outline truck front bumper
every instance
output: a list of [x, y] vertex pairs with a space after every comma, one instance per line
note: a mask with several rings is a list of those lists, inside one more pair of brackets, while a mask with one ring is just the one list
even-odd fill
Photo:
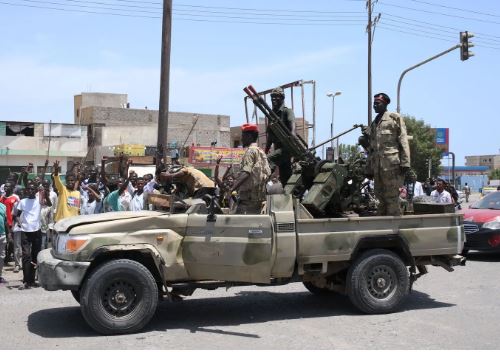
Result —
[[80, 262], [60, 260], [54, 257], [52, 253], [52, 249], [46, 249], [39, 252], [37, 259], [38, 282], [45, 289], [49, 291], [62, 290], [78, 290], [87, 270], [90, 265], [90, 262]]

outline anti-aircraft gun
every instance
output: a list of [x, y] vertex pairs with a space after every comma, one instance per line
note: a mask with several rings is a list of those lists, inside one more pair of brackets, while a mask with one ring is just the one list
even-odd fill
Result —
[[245, 93], [251, 98], [255, 105], [264, 115], [267, 119], [269, 128], [280, 142], [289, 152], [295, 162], [293, 173], [284, 188], [285, 193], [290, 194], [299, 199], [312, 215], [319, 217], [328, 217], [335, 216], [347, 211], [361, 211], [364, 206], [361, 191], [364, 175], [365, 159], [359, 155], [354, 160], [350, 160], [346, 163], [339, 163], [322, 160], [313, 153], [315, 149], [364, 125], [355, 125], [350, 129], [312, 148], [308, 148], [306, 142], [299, 136], [293, 135], [270, 107], [262, 96], [261, 97], [252, 85], [244, 88]]

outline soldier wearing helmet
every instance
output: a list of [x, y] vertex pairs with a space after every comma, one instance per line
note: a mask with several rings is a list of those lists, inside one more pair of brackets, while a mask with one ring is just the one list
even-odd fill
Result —
[[[285, 186], [292, 173], [292, 166], [290, 153], [284, 147], [268, 127], [266, 132], [267, 134], [267, 140], [265, 150], [271, 168], [274, 174], [274, 172], [277, 166], [279, 169], [279, 174], [282, 185]], [[272, 109], [283, 123], [289, 129], [291, 133], [295, 135], [295, 118], [293, 110], [286, 107], [284, 103], [285, 97], [284, 90], [280, 87], [273, 89], [271, 93]], [[274, 152], [269, 153], [271, 146], [274, 146]]]
[[369, 142], [368, 147], [367, 175], [374, 178], [375, 193], [380, 202], [377, 211], [379, 215], [386, 215], [397, 216], [401, 215], [399, 203], [399, 187], [403, 185], [405, 175], [410, 166], [410, 154], [405, 123], [403, 118], [399, 114], [387, 111], [387, 106], [390, 102], [389, 96], [384, 93], [379, 93], [374, 96], [374, 102], [373, 107], [377, 115], [375, 119], [364, 132], [368, 137]]

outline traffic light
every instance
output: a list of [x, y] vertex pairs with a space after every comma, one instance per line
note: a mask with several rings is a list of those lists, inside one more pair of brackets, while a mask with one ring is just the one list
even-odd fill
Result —
[[466, 31], [464, 32], [460, 32], [460, 42], [461, 46], [460, 51], [460, 57], [462, 61], [469, 59], [469, 57], [474, 56], [474, 53], [469, 51], [469, 47], [470, 48], [474, 46], [474, 44], [470, 42], [470, 38], [474, 37], [474, 34]]

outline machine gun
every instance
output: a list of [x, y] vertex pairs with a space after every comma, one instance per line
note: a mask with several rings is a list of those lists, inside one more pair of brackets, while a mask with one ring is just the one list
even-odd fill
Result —
[[301, 203], [316, 217], [332, 216], [350, 210], [360, 211], [362, 205], [361, 185], [364, 178], [364, 170], [365, 160], [359, 156], [354, 160], [344, 164], [322, 160], [314, 155], [314, 150], [319, 147], [363, 125], [355, 125], [350, 129], [312, 148], [308, 148], [306, 143], [298, 136], [292, 134], [263, 98], [258, 93], [252, 85], [244, 88], [245, 93], [251, 98], [255, 105], [264, 115], [268, 121], [268, 126], [275, 136], [290, 153], [295, 162], [294, 171], [284, 188], [285, 194], [291, 194], [295, 197], [301, 199]]

